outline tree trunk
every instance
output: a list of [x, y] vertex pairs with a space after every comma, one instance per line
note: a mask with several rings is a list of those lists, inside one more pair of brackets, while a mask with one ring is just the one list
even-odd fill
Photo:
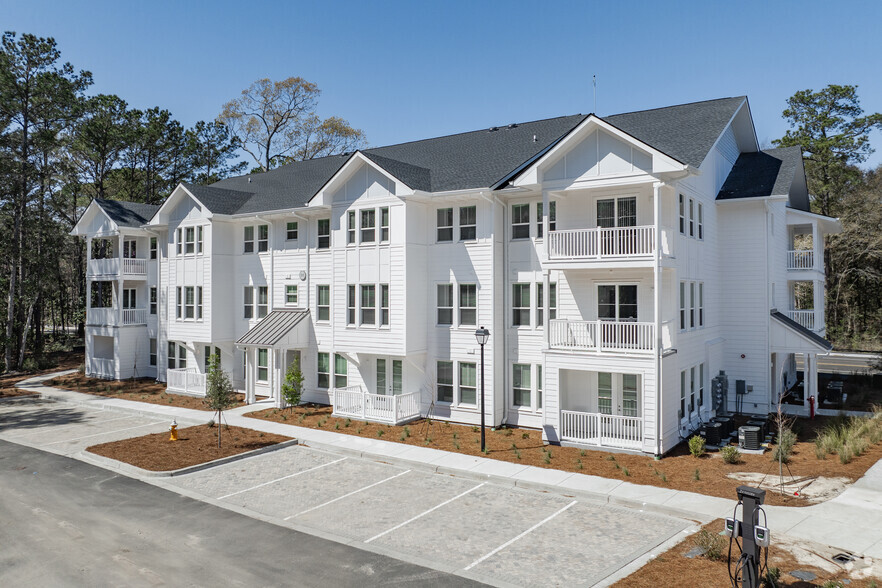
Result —
[[25, 359], [26, 349], [27, 348], [26, 343], [29, 330], [31, 325], [35, 307], [39, 299], [39, 295], [30, 305], [25, 324], [21, 337], [19, 360], [18, 365], [23, 368]]

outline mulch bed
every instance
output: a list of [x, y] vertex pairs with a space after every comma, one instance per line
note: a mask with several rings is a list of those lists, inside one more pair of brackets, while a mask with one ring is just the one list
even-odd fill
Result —
[[16, 372], [4, 375], [0, 379], [0, 398], [8, 398], [33, 395], [33, 391], [22, 390], [15, 387], [15, 385], [24, 380], [37, 376], [67, 369], [75, 369], [83, 363], [84, 357], [83, 352], [56, 352], [48, 355], [48, 360], [56, 366], [44, 370]]
[[[167, 392], [165, 384], [149, 378], [122, 380], [106, 380], [87, 377], [79, 372], [47, 381], [46, 385], [72, 391], [80, 392], [105, 397], [114, 398], [207, 411], [212, 411], [205, 406], [202, 398], [188, 396]], [[234, 407], [243, 406], [245, 402], [245, 394], [236, 394], [236, 403]]]
[[[742, 455], [739, 464], [726, 464], [717, 453], [710, 453], [700, 458], [691, 457], [685, 442], [659, 460], [646, 456], [548, 445], [544, 443], [539, 430], [504, 427], [486, 433], [488, 452], [484, 457], [521, 464], [593, 475], [635, 483], [688, 491], [736, 500], [736, 487], [745, 483], [727, 477], [726, 473], [751, 472], [777, 474], [777, 462], [772, 462], [770, 451], [762, 455]], [[480, 456], [480, 428], [441, 421], [418, 420], [405, 426], [391, 426], [332, 417], [332, 407], [317, 405], [304, 405], [289, 409], [269, 409], [248, 414], [249, 417], [358, 436], [433, 448], [470, 455]], [[799, 420], [800, 441], [795, 445], [789, 466], [791, 475], [837, 477], [856, 480], [882, 456], [882, 443], [873, 446], [861, 456], [844, 465], [832, 454], [824, 460], [816, 459], [813, 441], [815, 431], [829, 422], [830, 417], [818, 417], [815, 421]], [[767, 491], [766, 504], [793, 506], [810, 506], [808, 499]]]
[[[726, 587], [731, 586], [727, 565], [728, 545], [728, 538], [724, 538], [726, 542], [721, 559], [714, 561], [702, 556], [688, 558], [684, 555], [695, 546], [694, 539], [695, 535], [690, 535], [668, 551], [658, 556], [629, 576], [613, 584], [613, 588], [654, 588], [673, 585], [682, 586], [701, 586]], [[773, 534], [768, 561], [768, 567], [777, 567], [780, 571], [778, 586], [785, 588], [808, 588], [825, 585], [826, 582], [837, 582], [850, 577], [844, 570], [834, 574], [815, 567], [799, 563], [791, 553], [775, 545]], [[848, 588], [870, 588], [876, 586], [880, 580], [864, 579], [851, 579]], [[814, 581], [807, 582], [790, 575], [790, 571], [810, 571], [818, 577]], [[718, 533], [724, 527], [721, 518], [702, 527], [712, 533]], [[738, 548], [733, 544], [733, 554]]]
[[217, 448], [217, 426], [199, 425], [178, 430], [178, 441], [169, 441], [169, 432], [158, 433], [87, 447], [89, 452], [152, 471], [170, 471], [204, 463], [218, 459], [251, 451], [290, 440], [289, 437], [232, 426], [224, 426], [221, 438], [222, 444], [221, 448]]

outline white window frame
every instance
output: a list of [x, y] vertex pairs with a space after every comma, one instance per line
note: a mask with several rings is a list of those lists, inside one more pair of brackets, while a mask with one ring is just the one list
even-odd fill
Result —
[[257, 308], [257, 318], [261, 319], [267, 316], [269, 312], [269, 291], [268, 286], [257, 286], [257, 298], [256, 302]]
[[380, 226], [380, 236], [379, 243], [390, 243], [390, 224], [391, 220], [390, 215], [390, 209], [388, 206], [379, 208]]
[[269, 249], [269, 224], [263, 224], [261, 225], [257, 225], [257, 249], [258, 253], [267, 253]]
[[149, 365], [155, 367], [157, 366], [158, 361], [158, 357], [157, 338], [149, 338]]
[[350, 327], [355, 327], [357, 324], [357, 284], [347, 284], [347, 312], [346, 325]]
[[[316, 387], [323, 390], [330, 389], [332, 367], [331, 366], [331, 354], [328, 352], [317, 352], [316, 377]], [[324, 366], [326, 371], [322, 371], [322, 361], [323, 357], [326, 365]], [[324, 376], [324, 382], [322, 382], [322, 376]]]
[[192, 286], [186, 286], [184, 289], [184, 320], [191, 320], [195, 319], [195, 288]]
[[[448, 405], [452, 405], [455, 399], [454, 395], [456, 390], [455, 379], [455, 362], [448, 360], [436, 360], [436, 402]], [[442, 382], [441, 378], [442, 374], [442, 364], [444, 364], [445, 372], [449, 365], [450, 375], [449, 381], [446, 379]], [[446, 390], [449, 389], [449, 401], [447, 395], [442, 396], [442, 389]]]
[[[348, 359], [341, 354], [335, 352], [334, 357], [333, 373], [334, 371], [334, 388], [346, 388], [348, 385]], [[345, 371], [338, 371], [338, 358], [340, 359], [345, 367]]]
[[696, 283], [693, 281], [689, 281], [689, 300], [690, 304], [689, 309], [689, 329], [692, 330], [696, 328], [696, 304], [697, 300], [696, 293]]
[[380, 327], [389, 327], [390, 323], [390, 297], [389, 284], [380, 284]]
[[[454, 219], [453, 214], [454, 209], [452, 207], [436, 208], [436, 242], [441, 243], [453, 242]], [[441, 224], [443, 220], [445, 224]], [[442, 220], [442, 215], [445, 217]]]
[[372, 208], [367, 208], [359, 210], [359, 223], [360, 227], [359, 238], [359, 243], [374, 244], [376, 241], [376, 229], [377, 219], [376, 210]]
[[[478, 314], [478, 295], [477, 284], [471, 283], [460, 283], [457, 288], [458, 292], [458, 310], [457, 315], [458, 325], [463, 326], [477, 326]], [[463, 289], [473, 289], [473, 306], [465, 306], [463, 299], [468, 296], [468, 292], [464, 297]], [[471, 320], [463, 318], [465, 313], [472, 313]]]
[[180, 320], [183, 318], [182, 299], [182, 289], [179, 285], [176, 289], [176, 320]]
[[689, 237], [694, 239], [695, 235], [695, 202], [694, 198], [688, 198], [688, 211]]
[[[359, 287], [358, 299], [359, 305], [359, 326], [368, 327], [376, 327], [377, 315], [377, 289], [375, 284], [361, 284]], [[369, 292], [372, 298], [373, 304], [369, 306], [365, 304], [365, 297]]]
[[189, 226], [184, 228], [184, 255], [190, 255], [195, 254], [195, 227]]
[[[454, 324], [454, 310], [455, 306], [454, 291], [454, 284], [450, 283], [439, 284], [436, 284], [436, 326], [449, 327]], [[444, 297], [449, 299], [444, 301], [446, 304], [442, 305], [442, 288], [446, 294]], [[449, 312], [449, 320], [442, 321], [442, 311], [446, 316]]]
[[[530, 207], [531, 209], [530, 203], [513, 203], [510, 210], [511, 214], [511, 240], [521, 240], [530, 238]], [[517, 208], [517, 211], [526, 210], [526, 220], [520, 219], [520, 222], [515, 222], [515, 212]], [[516, 235], [516, 231], [522, 233], [524, 228], [526, 228], [526, 235]]]
[[[330, 285], [322, 284], [318, 284], [316, 287], [316, 317], [317, 322], [326, 323], [330, 321], [331, 315], [331, 298]], [[321, 294], [323, 291], [327, 293], [327, 304], [321, 304]], [[324, 309], [327, 316], [323, 319], [321, 315]]]
[[243, 226], [243, 254], [249, 254], [254, 253], [255, 249], [255, 240], [254, 227], [253, 225]]
[[[511, 406], [517, 410], [534, 410], [534, 406], [535, 396], [533, 388], [533, 364], [514, 362], [511, 365]], [[523, 369], [517, 369], [527, 367], [526, 373], [530, 379], [527, 387], [523, 386], [523, 381], [518, 382], [522, 386], [515, 386], [516, 382], [515, 373], [519, 371], [521, 376], [525, 373]], [[525, 391], [529, 396], [529, 403], [525, 404], [518, 404], [515, 400], [516, 396], [515, 391]]]
[[196, 286], [196, 320], [203, 320], [203, 286]]
[[[455, 400], [457, 405], [473, 406], [476, 407], [478, 402], [478, 364], [475, 362], [457, 362], [456, 375], [457, 386], [456, 387], [456, 396]], [[474, 375], [474, 381], [469, 385], [463, 383], [463, 369], [468, 366], [472, 367]], [[463, 390], [470, 390], [474, 398], [474, 402], [468, 402], [463, 399]]]
[[285, 284], [285, 304], [288, 306], [297, 306], [299, 297], [298, 294], [298, 284]]
[[157, 315], [158, 305], [158, 290], [156, 286], [151, 286], [149, 292], [149, 314], [153, 315]]
[[244, 286], [243, 293], [243, 318], [250, 320], [255, 318], [255, 309], [254, 290], [253, 286]]
[[[461, 206], [458, 211], [459, 217], [459, 241], [468, 242], [477, 241], [477, 205], [471, 205], [469, 206]], [[463, 222], [463, 210], [474, 210], [474, 217], [470, 223], [466, 222]], [[471, 236], [464, 235], [464, 229], [470, 230]]]
[[[544, 210], [543, 201], [538, 201], [536, 208], [536, 234], [538, 240], [544, 237], [544, 228], [543, 224]], [[549, 232], [556, 230], [556, 200], [549, 200], [549, 217], [548, 228]]]
[[[545, 327], [544, 306], [544, 282], [536, 282], [536, 306], [537, 328]], [[557, 282], [549, 282], [549, 320], [555, 320], [557, 315]]]
[[698, 228], [697, 237], [700, 241], [704, 239], [704, 233], [703, 229], [704, 225], [703, 216], [703, 205], [700, 201], [697, 204], [697, 224]]
[[686, 286], [687, 282], [681, 280], [679, 288], [679, 331], [687, 331], [687, 318]]
[[356, 210], [348, 210], [347, 213], [347, 245], [355, 245], [357, 242]]
[[298, 221], [286, 221], [286, 241], [297, 241], [299, 234], [299, 225]]
[[[326, 250], [330, 249], [331, 243], [331, 235], [330, 218], [324, 218], [322, 219], [317, 219], [316, 236], [317, 234], [316, 250]], [[323, 233], [323, 226], [325, 231]]]
[[679, 231], [681, 235], [686, 235], [686, 206], [685, 202], [686, 198], [684, 194], [680, 193], [679, 196]]
[[183, 231], [180, 227], [176, 231], [176, 237], [175, 241], [176, 249], [176, 253], [178, 256], [182, 255], [183, 239]]
[[158, 241], [156, 237], [150, 237], [149, 246], [149, 255], [150, 255], [149, 259], [153, 260], [157, 259], [158, 255]]
[[258, 348], [256, 351], [256, 381], [260, 383], [268, 383], [269, 379], [269, 348]]
[[172, 341], [167, 341], [167, 369], [177, 369], [177, 355], [176, 344]]
[[705, 323], [704, 293], [704, 283], [699, 281], [698, 286], [698, 327], [700, 328], [704, 327]]
[[204, 251], [204, 233], [202, 224], [196, 227], [196, 252], [198, 255], [202, 255]]

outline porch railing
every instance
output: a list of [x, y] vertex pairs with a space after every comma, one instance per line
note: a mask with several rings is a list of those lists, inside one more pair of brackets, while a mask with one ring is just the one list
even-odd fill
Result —
[[147, 320], [147, 309], [143, 308], [136, 309], [130, 308], [123, 308], [123, 325], [146, 324]]
[[350, 386], [343, 388], [335, 388], [332, 392], [333, 415], [396, 425], [418, 418], [420, 414], [419, 392], [396, 395], [381, 395], [364, 392], [360, 386]]
[[615, 352], [644, 354], [652, 352], [655, 348], [655, 323], [635, 322], [593, 321], [555, 319], [550, 321], [549, 344], [551, 348], [602, 353]]
[[790, 250], [788, 253], [788, 262], [787, 269], [792, 270], [809, 270], [814, 268], [814, 254], [813, 250]]
[[815, 310], [792, 310], [787, 312], [790, 319], [796, 322], [805, 328], [814, 331], [815, 329]]
[[123, 258], [123, 273], [129, 275], [146, 275], [147, 267], [147, 259], [135, 258]]
[[[92, 259], [88, 260], [88, 275], [93, 276], [114, 276], [120, 274], [120, 258], [105, 258], [103, 259]], [[136, 275], [141, 276], [147, 274], [147, 259], [137, 258], [122, 258], [122, 273], [126, 275]]]
[[643, 418], [561, 410], [561, 439], [565, 441], [605, 447], [628, 449], [641, 449], [643, 441]]
[[206, 389], [206, 374], [198, 372], [196, 368], [180, 368], [166, 370], [166, 381], [168, 390], [187, 395], [198, 396], [204, 396]]
[[602, 259], [608, 257], [632, 257], [652, 255], [655, 251], [655, 227], [651, 226], [642, 226], [607, 228], [600, 227], [583, 229], [559, 230], [549, 232], [549, 244], [548, 253], [549, 259], [556, 260]]

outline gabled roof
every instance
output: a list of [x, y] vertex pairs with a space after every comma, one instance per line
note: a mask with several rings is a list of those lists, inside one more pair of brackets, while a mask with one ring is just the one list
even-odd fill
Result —
[[108, 216], [119, 227], [138, 228], [147, 223], [161, 206], [155, 205], [95, 198], [94, 201]]
[[800, 147], [787, 147], [740, 154], [730, 173], [717, 196], [717, 200], [764, 197], [775, 195], [789, 195], [798, 170], [801, 170], [802, 160], [802, 151]]
[[746, 96], [739, 96], [692, 103], [602, 117], [601, 118], [624, 132], [685, 164], [698, 168], [741, 105], [746, 100]]
[[[428, 192], [438, 192], [496, 187], [536, 160], [585, 121], [589, 115], [577, 114], [498, 127], [362, 150], [365, 157], [412, 189]], [[185, 187], [213, 212], [221, 214], [249, 214], [302, 207], [313, 198], [353, 155], [343, 154], [287, 164], [273, 170], [225, 179], [206, 187], [217, 191], [195, 193], [199, 189], [189, 185]], [[679, 162], [698, 167], [746, 98], [734, 97], [602, 117], [608, 123]]]
[[827, 351], [832, 350], [833, 346], [829, 341], [812, 331], [804, 327], [795, 321], [778, 311], [773, 309], [770, 313], [770, 316], [786, 327], [795, 332], [815, 345]]

